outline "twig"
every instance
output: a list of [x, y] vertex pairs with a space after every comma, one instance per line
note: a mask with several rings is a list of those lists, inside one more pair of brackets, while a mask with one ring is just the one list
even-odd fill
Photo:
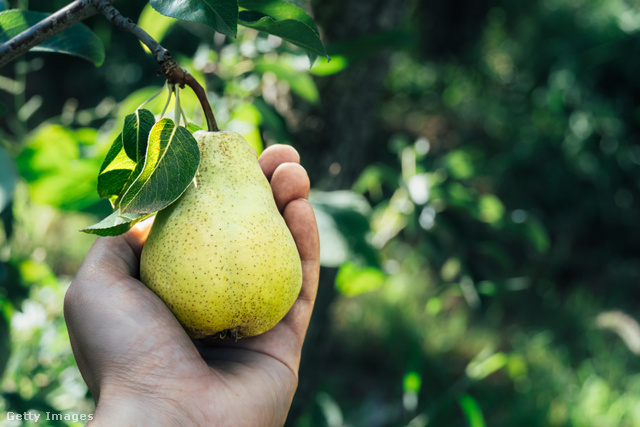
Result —
[[130, 19], [125, 17], [113, 6], [109, 0], [90, 0], [95, 8], [119, 29], [132, 33], [143, 43], [147, 46], [152, 53], [156, 61], [160, 64], [162, 72], [170, 84], [175, 84], [182, 88], [186, 85], [190, 87], [195, 93], [202, 106], [207, 121], [208, 131], [218, 131], [217, 124], [210, 105], [207, 99], [205, 90], [192, 76], [179, 66], [173, 58], [168, 50], [163, 47], [147, 33]]
[[[70, 4], [37, 23], [1, 45], [0, 46], [0, 68], [37, 45], [77, 23], [99, 13], [92, 5], [92, 0], [75, 0]], [[109, 0], [104, 0], [109, 3]]]
[[170, 84], [176, 84], [182, 88], [187, 84], [195, 93], [202, 106], [206, 118], [209, 131], [218, 131], [217, 124], [203, 87], [188, 73], [181, 68], [172, 57], [169, 51], [162, 46], [141, 28], [128, 18], [124, 17], [112, 4], [112, 0], [75, 0], [67, 6], [54, 13], [6, 42], [0, 45], [0, 68], [32, 48], [75, 24], [96, 14], [101, 13], [118, 28], [133, 34], [150, 49], [155, 59], [161, 67], [162, 72]]
[[134, 23], [131, 19], [125, 17], [113, 6], [109, 0], [89, 0], [98, 12], [105, 16], [111, 23], [119, 29], [133, 34], [144, 44], [149, 48], [157, 62], [161, 64], [171, 58], [171, 54], [154, 39], [140, 27]]

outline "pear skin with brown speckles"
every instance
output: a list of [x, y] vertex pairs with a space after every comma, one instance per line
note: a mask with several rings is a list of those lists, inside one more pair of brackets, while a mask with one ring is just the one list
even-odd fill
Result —
[[191, 337], [198, 338], [213, 336], [238, 338], [262, 334], [272, 328], [286, 315], [298, 296], [302, 282], [301, 262], [296, 245], [288, 228], [276, 206], [270, 186], [258, 163], [256, 153], [238, 133], [228, 131], [216, 132], [199, 131], [194, 133], [201, 152], [200, 166], [193, 183], [177, 201], [158, 213], [142, 252], [140, 268], [141, 280], [164, 301]]

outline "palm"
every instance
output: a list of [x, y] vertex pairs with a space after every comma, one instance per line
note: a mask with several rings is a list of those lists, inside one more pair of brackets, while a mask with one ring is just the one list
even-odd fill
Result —
[[[271, 179], [274, 196], [295, 238], [303, 263], [304, 284], [300, 296], [287, 316], [272, 330], [260, 336], [236, 341], [193, 342], [161, 300], [138, 280], [138, 258], [150, 225], [146, 224], [120, 237], [97, 240], [67, 296], [66, 313], [70, 336], [79, 367], [98, 402], [100, 395], [130, 393], [161, 397], [189, 415], [190, 420], [198, 424], [215, 424], [222, 421], [229, 425], [275, 425], [283, 423], [296, 386], [300, 352], [315, 297], [318, 269], [318, 240], [312, 211], [307, 203], [298, 199], [305, 198], [308, 192], [308, 179], [301, 167], [286, 162], [297, 161], [297, 156], [291, 149], [275, 148], [264, 153], [260, 160], [266, 175]], [[120, 384], [121, 378], [127, 378], [126, 385]]]

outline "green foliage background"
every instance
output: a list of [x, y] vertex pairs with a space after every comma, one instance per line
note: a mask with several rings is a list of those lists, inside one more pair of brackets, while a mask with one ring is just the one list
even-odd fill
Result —
[[[640, 291], [640, 144], [640, 15], [635, 2], [619, 0], [577, 0], [442, 2], [405, 2], [401, 23], [392, 29], [345, 40], [333, 39], [332, 20], [318, 22], [328, 37], [332, 62], [318, 61], [309, 74], [305, 52], [250, 30], [241, 30], [237, 40], [220, 38], [203, 26], [161, 20], [138, 1], [120, 5], [124, 15], [139, 18], [207, 88], [220, 125], [242, 132], [258, 150], [268, 143], [292, 143], [299, 151], [315, 186], [312, 198], [321, 229], [323, 270], [320, 297], [304, 352], [299, 388], [287, 424], [293, 426], [640, 426]], [[86, 22], [106, 44], [107, 56], [101, 68], [71, 57], [32, 53], [0, 71], [1, 104], [0, 197], [3, 225], [0, 241], [0, 364], [3, 368], [0, 410], [91, 413], [93, 404], [72, 358], [62, 314], [63, 294], [94, 238], [77, 232], [109, 213], [109, 204], [98, 199], [95, 189], [98, 168], [124, 117], [162, 86], [153, 61], [130, 35], [112, 30], [102, 18]], [[322, 140], [323, 111], [331, 111], [329, 85], [382, 54], [384, 89], [373, 94], [373, 119], [363, 125], [377, 131], [369, 139]], [[183, 90], [182, 104], [197, 125], [203, 121], [194, 96]], [[31, 10], [54, 11], [65, 1], [30, 1]], [[327, 147], [352, 146], [359, 159], [341, 156]], [[347, 128], [327, 131], [326, 135], [347, 134]], [[163, 101], [146, 107], [158, 114]]]

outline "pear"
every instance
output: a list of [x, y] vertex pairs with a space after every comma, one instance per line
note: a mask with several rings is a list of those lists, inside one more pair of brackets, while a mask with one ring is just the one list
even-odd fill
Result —
[[201, 151], [201, 162], [194, 181], [177, 201], [158, 213], [142, 252], [140, 267], [141, 280], [163, 300], [191, 337], [200, 338], [211, 336], [240, 338], [262, 334], [273, 327], [286, 315], [298, 296], [302, 282], [301, 260], [292, 236], [275, 203], [271, 188], [258, 163], [256, 153], [238, 133], [228, 131], [214, 132], [198, 131], [193, 134]]

